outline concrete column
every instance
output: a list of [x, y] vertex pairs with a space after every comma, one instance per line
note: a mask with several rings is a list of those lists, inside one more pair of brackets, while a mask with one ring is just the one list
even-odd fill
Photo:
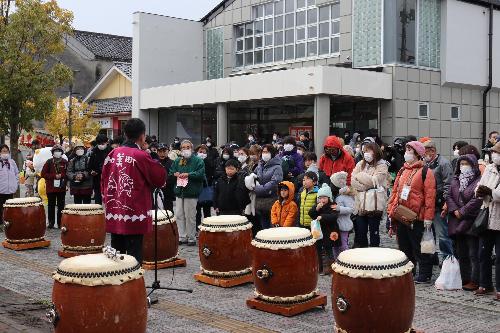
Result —
[[159, 124], [160, 124], [159, 128], [158, 139], [162, 142], [168, 144], [172, 143], [174, 139], [177, 135], [177, 111], [172, 109], [164, 109], [160, 110], [159, 119]]
[[323, 152], [323, 145], [325, 138], [329, 135], [330, 117], [330, 96], [326, 95], [316, 95], [314, 101], [314, 126], [313, 130], [314, 134], [314, 140], [315, 152], [319, 157]]
[[217, 146], [220, 146], [228, 142], [228, 105], [225, 103], [220, 103], [218, 104], [217, 105], [217, 143], [216, 141]]

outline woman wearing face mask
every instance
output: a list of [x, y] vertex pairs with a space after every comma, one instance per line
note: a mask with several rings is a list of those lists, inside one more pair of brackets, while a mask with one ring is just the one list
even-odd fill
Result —
[[[47, 160], [43, 167], [41, 174], [41, 177], [45, 179], [46, 185], [46, 189], [48, 200], [48, 228], [54, 228], [55, 223], [58, 229], [60, 227], [61, 217], [61, 213], [65, 205], [67, 167], [68, 163], [63, 157], [63, 150], [61, 146], [55, 144], [51, 150], [53, 158]], [[57, 221], [56, 219], [55, 208], [57, 204]]]
[[252, 145], [249, 149], [249, 158], [248, 167], [251, 172], [254, 172], [256, 168], [261, 157], [262, 149], [263, 148], [259, 145]]
[[253, 134], [249, 134], [248, 137], [248, 141], [246, 145], [245, 144], [245, 148], [249, 149], [251, 146], [257, 143], [255, 136]]
[[[412, 141], [406, 144], [406, 150], [404, 156], [406, 162], [396, 177], [391, 195], [388, 204], [388, 213], [391, 220], [391, 226], [389, 232], [390, 237], [396, 230], [398, 246], [415, 266], [414, 275], [418, 263], [418, 274], [415, 280], [416, 283], [430, 283], [432, 275], [432, 266], [433, 264], [432, 255], [428, 254], [422, 254], [420, 250], [420, 244], [423, 234], [425, 228], [431, 228], [433, 219], [435, 215], [436, 182], [432, 171], [427, 168], [422, 160], [425, 154], [425, 148], [422, 143], [416, 141]], [[405, 217], [400, 220], [396, 220], [396, 214], [406, 209], [416, 214], [416, 220], [410, 220]], [[397, 208], [401, 205], [401, 209]], [[403, 216], [411, 216], [407, 214]]]
[[[203, 182], [203, 187], [204, 189], [208, 187], [213, 186], [213, 181], [215, 169], [210, 160], [208, 156], [208, 147], [205, 145], [201, 145], [196, 148], [196, 155], [203, 160], [205, 168], [205, 174], [206, 178]], [[211, 208], [213, 205], [213, 201], [203, 201], [205, 202], [198, 201], [196, 208], [196, 224], [197, 228], [201, 223], [202, 217], [202, 208], [203, 210], [203, 217], [205, 218], [211, 216]]]
[[74, 158], [69, 161], [68, 165], [67, 176], [70, 186], [70, 192], [74, 197], [74, 204], [91, 204], [92, 188], [92, 180], [89, 167], [89, 158], [85, 154], [85, 146], [81, 143], [76, 143], [74, 149]]
[[101, 181], [101, 174], [105, 159], [112, 150], [112, 149], [108, 144], [108, 138], [103, 134], [99, 134], [96, 138], [96, 147], [93, 148], [90, 154], [88, 165], [89, 170], [92, 177], [92, 184], [94, 195], [94, 200], [96, 204], [102, 204], [102, 198], [100, 185]]
[[14, 160], [10, 156], [10, 150], [8, 146], [4, 144], [0, 146], [0, 223], [4, 224], [3, 223], [3, 206], [7, 200], [13, 198], [13, 194], [17, 191], [19, 184], [19, 171], [17, 166]]
[[[382, 214], [378, 214], [378, 211], [384, 212], [387, 207], [377, 207], [377, 213], [364, 212], [361, 206], [360, 198], [368, 191], [373, 189], [377, 189], [382, 191], [385, 198], [386, 196], [389, 176], [387, 163], [382, 158], [382, 152], [377, 143], [366, 143], [363, 148], [363, 160], [358, 162], [352, 173], [351, 179], [353, 188], [360, 193], [356, 196], [355, 209], [357, 216], [355, 226], [355, 238], [354, 242], [357, 247], [378, 247], [380, 243], [379, 227]], [[367, 236], [368, 230], [370, 234], [370, 243]]]
[[261, 160], [254, 173], [246, 177], [245, 184], [250, 191], [255, 191], [256, 197], [255, 206], [255, 210], [259, 223], [261, 229], [266, 229], [271, 227], [270, 211], [272, 206], [277, 199], [278, 185], [283, 179], [283, 172], [281, 164], [281, 159], [273, 145], [269, 144], [263, 147], [262, 151]]
[[470, 228], [478, 214], [483, 201], [475, 197], [475, 190], [481, 177], [477, 160], [473, 154], [457, 157], [457, 167], [455, 170], [455, 174], [450, 186], [449, 194], [446, 201], [448, 209], [448, 235], [455, 241], [456, 249], [455, 256], [458, 258], [462, 280], [463, 289], [469, 291], [477, 290], [479, 286], [479, 238], [468, 234]]
[[297, 147], [296, 141], [294, 137], [288, 136], [283, 141], [283, 151], [280, 156], [283, 162], [282, 165], [283, 167], [284, 179], [293, 183], [294, 183], [297, 176], [303, 172], [303, 168], [304, 164], [302, 155], [297, 152]]
[[249, 162], [250, 164], [250, 153], [249, 149], [245, 148], [240, 148], [238, 151], [238, 158], [237, 158], [240, 164], [240, 173], [244, 175], [245, 176], [249, 175], [251, 172]]
[[495, 300], [500, 301], [500, 143], [496, 143], [490, 150], [492, 163], [487, 166], [478, 184], [476, 192], [476, 196], [483, 199], [483, 207], [489, 207], [489, 214], [488, 229], [480, 235], [480, 276], [479, 287], [474, 294], [479, 296], [488, 294], [493, 292], [492, 273], [492, 256], [493, 248], [495, 248], [496, 256], [495, 262], [496, 290]]
[[452, 170], [456, 170], [457, 166], [457, 162], [459, 157], [460, 157], [460, 153], [459, 152], [461, 148], [467, 145], [468, 145], [468, 143], [464, 141], [458, 141], [454, 143], [453, 148], [453, 153], [451, 161]]
[[225, 163], [230, 159], [237, 159], [234, 157], [234, 153], [233, 149], [229, 147], [225, 147], [222, 151], [221, 154], [216, 163], [214, 179], [215, 181], [217, 180], [225, 174]]

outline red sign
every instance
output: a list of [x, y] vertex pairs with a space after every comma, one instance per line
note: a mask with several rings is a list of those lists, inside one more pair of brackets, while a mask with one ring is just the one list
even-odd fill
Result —
[[310, 138], [312, 138], [312, 133], [313, 127], [311, 126], [291, 126], [293, 127], [289, 127], [289, 135], [296, 138], [296, 140], [299, 140], [300, 135], [304, 133], [304, 132], [308, 132], [310, 134]]

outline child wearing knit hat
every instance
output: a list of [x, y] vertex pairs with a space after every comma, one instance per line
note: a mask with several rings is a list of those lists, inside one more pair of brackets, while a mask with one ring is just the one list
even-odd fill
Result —
[[[333, 199], [333, 195], [329, 185], [323, 184], [321, 188], [318, 190], [317, 197], [317, 204], [312, 207], [309, 212], [309, 216], [313, 219], [319, 221], [323, 235], [324, 235], [321, 240], [317, 240], [316, 244], [320, 267], [320, 273], [331, 274], [331, 265], [334, 261], [333, 251], [333, 247], [340, 246], [339, 234], [340, 232], [337, 222], [338, 213], [336, 211], [336, 205]], [[325, 249], [326, 257], [325, 267], [323, 267], [322, 249]]]
[[337, 223], [339, 227], [340, 234], [339, 236], [340, 240], [340, 244], [339, 244], [333, 248], [334, 252], [334, 257], [337, 258], [339, 254], [349, 248], [348, 239], [349, 241], [349, 233], [353, 228], [353, 223], [350, 216], [353, 214], [355, 204], [354, 193], [347, 185], [347, 172], [337, 172], [331, 176], [332, 187], [333, 191], [336, 195], [335, 199], [336, 205], [335, 209], [338, 214]]

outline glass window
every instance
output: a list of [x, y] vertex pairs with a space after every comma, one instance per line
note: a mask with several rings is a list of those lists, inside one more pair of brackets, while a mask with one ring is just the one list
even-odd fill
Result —
[[308, 33], [307, 38], [309, 39], [313, 38], [317, 38], [318, 34], [318, 29], [317, 25], [312, 25], [314, 26], [309, 26], [307, 32]]
[[306, 36], [306, 31], [305, 27], [301, 27], [303, 28], [298, 28], [296, 29], [297, 35], [296, 37], [297, 41], [304, 40], [305, 40]]
[[[353, 50], [353, 67], [358, 67], [378, 65], [382, 64], [382, 20], [383, 0], [357, 0], [353, 2], [352, 16], [353, 26], [352, 38]], [[399, 18], [398, 14], [394, 13], [394, 19]], [[335, 52], [332, 44], [332, 53]], [[396, 2], [394, 0], [388, 2]]]
[[417, 0], [397, 0], [395, 1], [386, 1], [384, 8], [384, 63], [390, 63], [416, 64], [416, 18]]
[[332, 34], [339, 34], [340, 32], [340, 23], [339, 21], [335, 21], [333, 22], [332, 23]]
[[307, 47], [307, 54], [309, 57], [318, 55], [317, 54], [317, 41], [309, 41]]
[[240, 25], [235, 27], [235, 37], [238, 38], [243, 37], [244, 33], [244, 26], [242, 25]]
[[316, 4], [316, 0], [307, 0], [307, 4], [308, 6], [312, 6]]
[[282, 30], [284, 26], [284, 17], [282, 16], [278, 16], [276, 17], [275, 18], [275, 30]]
[[332, 19], [335, 19], [340, 17], [340, 4], [338, 3], [334, 4], [333, 4], [331, 8], [332, 15], [331, 16]]
[[294, 41], [294, 30], [292, 29], [285, 31], [285, 44], [293, 43]]
[[223, 48], [224, 39], [223, 32], [223, 28], [215, 28], [207, 30], [206, 36], [207, 42], [207, 78], [210, 79], [223, 78], [223, 66], [224, 68], [223, 60], [224, 46]]
[[285, 13], [289, 13], [293, 12], [295, 8], [294, 5], [294, 0], [285, 0]]
[[273, 62], [273, 49], [265, 49], [264, 52], [264, 62], [267, 63]]
[[276, 47], [274, 50], [274, 62], [283, 61], [283, 47]]
[[273, 19], [271, 18], [267, 19], [265, 19], [264, 24], [264, 32], [267, 33], [272, 32], [273, 30]]
[[283, 45], [283, 31], [279, 31], [281, 32], [276, 32], [275, 35], [274, 44], [277, 45]]
[[254, 64], [262, 64], [263, 60], [263, 51], [261, 50], [257, 51], [255, 51], [254, 58]]
[[297, 9], [302, 8], [304, 8], [306, 5], [306, 1], [304, 0], [297, 0]]
[[330, 18], [330, 7], [328, 6], [323, 6], [325, 7], [320, 7], [319, 12], [319, 20], [322, 21], [328, 21]]
[[249, 50], [253, 49], [253, 37], [250, 37], [245, 39], [245, 50]]
[[254, 8], [253, 6], [254, 12], [254, 18], [260, 18], [264, 16], [264, 7], [262, 6], [255, 6]]
[[255, 39], [255, 48], [259, 48], [263, 46], [263, 37], [261, 36], [256, 36]]
[[296, 58], [304, 58], [305, 56], [305, 43], [301, 43], [296, 45]]
[[238, 51], [242, 51], [243, 49], [243, 40], [241, 39], [239, 40], [237, 40], [236, 45], [236, 50]]
[[324, 39], [319, 41], [319, 54], [321, 55], [325, 55], [330, 53], [329, 48], [329, 39]]
[[245, 35], [248, 36], [253, 35], [253, 23], [249, 23], [245, 25]]
[[307, 13], [307, 20], [308, 24], [316, 23], [317, 21], [318, 9], [316, 8], [312, 8], [314, 9], [309, 9]]
[[294, 59], [294, 45], [289, 45], [285, 46], [285, 60], [290, 60]]
[[245, 66], [249, 66], [253, 65], [253, 52], [249, 52], [245, 53]]
[[297, 12], [296, 17], [296, 24], [297, 26], [301, 26], [306, 24], [306, 12], [304, 11], [299, 11], [301, 12]]
[[275, 14], [278, 15], [283, 14], [284, 12], [284, 1], [282, 0], [275, 2]]
[[287, 14], [285, 17], [285, 28], [290, 28], [294, 27], [294, 14]]
[[236, 54], [236, 62], [235, 66], [238, 67], [242, 67], [243, 65], [243, 54]]
[[273, 15], [273, 4], [272, 2], [270, 3], [265, 4], [264, 9], [264, 14], [265, 16], [269, 16]]
[[255, 34], [259, 34], [263, 33], [263, 28], [264, 22], [261, 20], [255, 22], [254, 27]]
[[332, 48], [331, 52], [334, 53], [338, 53], [339, 51], [339, 37], [335, 37], [331, 39], [331, 48]]
[[265, 37], [264, 45], [267, 46], [272, 46], [273, 44], [273, 35], [272, 33], [270, 34], [266, 34]]
[[436, 68], [440, 68], [440, 50], [441, 28], [441, 13], [440, 9], [441, 4], [439, 0], [430, 0], [426, 1], [421, 1], [419, 4], [418, 23], [419, 27], [418, 40], [418, 65], [421, 66]]
[[319, 23], [319, 36], [320, 38], [325, 37], [329, 37], [330, 33], [329, 28], [329, 22]]

